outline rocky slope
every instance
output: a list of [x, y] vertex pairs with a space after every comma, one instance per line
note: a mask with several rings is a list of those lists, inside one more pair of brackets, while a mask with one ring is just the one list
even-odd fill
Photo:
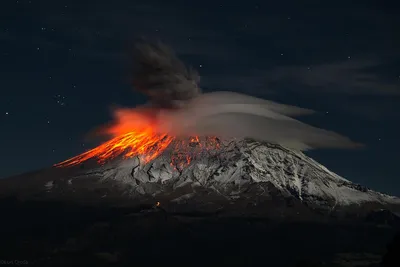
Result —
[[[351, 182], [337, 175], [302, 153], [286, 149], [281, 146], [247, 140], [230, 140], [228, 141], [221, 141], [217, 147], [201, 149], [206, 146], [201, 142], [191, 143], [184, 153], [190, 156], [191, 163], [183, 163], [180, 161], [171, 163], [171, 159], [176, 158], [180, 152], [173, 149], [173, 145], [158, 158], [148, 163], [142, 163], [139, 157], [123, 160], [117, 160], [103, 166], [90, 170], [78, 175], [75, 179], [86, 175], [97, 176], [103, 181], [112, 180], [124, 186], [129, 195], [136, 197], [147, 195], [155, 196], [176, 191], [180, 188], [186, 187], [185, 194], [169, 200], [176, 201], [192, 198], [197, 192], [206, 189], [231, 200], [254, 196], [268, 196], [271, 185], [285, 196], [292, 196], [305, 203], [330, 206], [331, 207], [365, 203], [372, 202], [386, 204], [400, 204], [400, 199], [373, 191], [365, 187]], [[70, 180], [71, 185], [74, 180]]]
[[376, 208], [391, 206], [400, 206], [400, 202], [398, 198], [379, 193], [340, 177], [323, 166], [300, 152], [289, 150], [277, 145], [247, 140], [218, 140], [218, 144], [211, 146], [206, 144], [207, 140], [190, 142], [183, 146], [172, 145], [153, 161], [145, 163], [138, 157], [127, 159], [115, 159], [101, 166], [93, 162], [87, 162], [83, 166], [68, 168], [58, 168], [23, 176], [0, 180], [0, 195], [12, 195], [11, 191], [24, 198], [31, 197], [65, 196], [72, 197], [89, 197], [90, 193], [95, 192], [98, 199], [104, 201], [115, 198], [138, 199], [162, 200], [163, 204], [168, 203], [181, 204], [194, 202], [213, 203], [246, 203], [246, 208], [251, 202], [254, 207], [259, 203], [269, 201], [275, 206], [277, 200], [301, 209], [303, 206], [331, 210], [349, 207], [371, 205]]

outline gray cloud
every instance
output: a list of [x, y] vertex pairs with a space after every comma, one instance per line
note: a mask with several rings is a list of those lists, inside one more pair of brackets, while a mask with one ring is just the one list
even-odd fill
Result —
[[135, 89], [149, 97], [152, 103], [160, 107], [171, 108], [176, 106], [179, 102], [189, 100], [202, 92], [198, 86], [200, 77], [194, 69], [185, 66], [176, 56], [173, 50], [159, 42], [153, 43], [141, 42], [136, 45], [134, 56], [134, 66], [133, 81]]
[[224, 138], [252, 138], [258, 140], [279, 144], [286, 147], [298, 150], [305, 150], [319, 148], [356, 148], [362, 146], [347, 138], [336, 133], [311, 126], [294, 119], [290, 117], [301, 115], [310, 114], [310, 110], [303, 109], [245, 95], [231, 92], [215, 92], [200, 95], [187, 102], [183, 107], [177, 110], [161, 110], [158, 117], [157, 129], [163, 133], [167, 133], [174, 136], [212, 135]]
[[267, 85], [276, 84], [280, 86], [290, 85], [294, 87], [289, 90], [308, 90], [317, 93], [323, 93], [330, 92], [352, 94], [391, 95], [400, 95], [400, 82], [394, 77], [390, 80], [381, 76], [377, 73], [372, 71], [374, 68], [379, 67], [382, 63], [371, 60], [354, 60], [350, 59], [348, 60], [334, 63], [330, 63], [311, 66], [286, 66], [274, 68], [266, 74], [266, 81]]

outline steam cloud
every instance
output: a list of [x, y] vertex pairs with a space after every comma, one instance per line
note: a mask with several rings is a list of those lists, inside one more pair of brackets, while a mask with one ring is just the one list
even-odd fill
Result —
[[[242, 94], [231, 92], [222, 92], [202, 93], [198, 84], [200, 80], [199, 76], [195, 70], [186, 67], [176, 56], [171, 49], [160, 43], [141, 43], [136, 46], [135, 60], [134, 83], [135, 89], [149, 96], [151, 108], [156, 110], [154, 119], [156, 130], [176, 136], [201, 135], [214, 135], [229, 138], [233, 137], [240, 138], [249, 138], [279, 144], [292, 149], [301, 150], [316, 148], [351, 148], [360, 146], [344, 136], [305, 124], [292, 118], [301, 115], [313, 114], [312, 110], [282, 104]], [[130, 110], [126, 110], [121, 112], [129, 117]], [[133, 120], [131, 124], [137, 124]]]

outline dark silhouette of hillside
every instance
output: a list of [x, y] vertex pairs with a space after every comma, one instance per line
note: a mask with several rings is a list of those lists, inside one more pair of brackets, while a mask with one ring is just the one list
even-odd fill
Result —
[[[345, 250], [352, 252], [365, 252], [381, 255], [385, 254], [385, 245], [392, 239], [394, 232], [391, 228], [370, 225], [277, 221], [267, 218], [241, 217], [222, 217], [193, 212], [189, 214], [172, 214], [151, 205], [136, 208], [128, 207], [82, 206], [64, 202], [32, 201], [18, 201], [14, 199], [0, 199], [0, 208], [2, 215], [0, 222], [0, 260], [14, 259], [25, 260], [31, 265], [44, 266], [107, 266], [165, 265], [205, 266], [203, 265], [230, 266], [236, 265], [245, 266], [258, 265], [267, 266], [336, 266], [323, 264]], [[383, 266], [397, 266], [391, 258], [396, 258], [396, 247], [398, 250], [398, 236], [395, 245], [389, 245], [385, 261], [391, 263]], [[312, 261], [300, 261], [303, 259], [312, 259]]]
[[385, 267], [399, 267], [400, 265], [400, 232], [398, 232], [391, 242], [387, 245], [387, 251], [382, 260], [382, 266]]

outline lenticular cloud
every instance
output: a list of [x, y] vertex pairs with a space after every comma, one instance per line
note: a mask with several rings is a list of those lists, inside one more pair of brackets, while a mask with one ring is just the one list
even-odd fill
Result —
[[294, 119], [295, 116], [301, 115], [312, 114], [311, 110], [296, 107], [277, 103], [249, 96], [231, 92], [215, 92], [213, 93], [204, 93], [188, 101], [179, 109], [170, 109], [160, 110], [157, 119], [157, 130], [175, 136], [181, 136], [206, 135], [219, 136], [227, 138], [249, 138], [279, 144], [286, 147], [298, 150], [304, 150], [316, 148], [352, 148], [360, 146], [347, 138], [338, 134], [311, 126]]

